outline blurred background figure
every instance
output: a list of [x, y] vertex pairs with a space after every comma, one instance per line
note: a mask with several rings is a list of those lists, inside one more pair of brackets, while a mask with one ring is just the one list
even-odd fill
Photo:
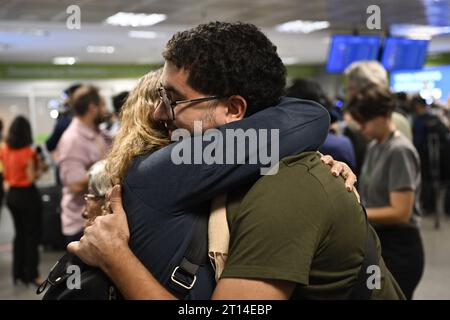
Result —
[[[72, 101], [73, 94], [82, 84], [77, 83], [64, 90], [63, 94], [64, 98], [64, 102], [61, 111], [60, 111], [52, 132], [48, 138], [45, 143], [47, 149], [51, 154], [54, 161], [57, 162], [58, 156], [56, 149], [59, 141], [64, 132], [69, 126], [71, 122], [73, 116], [73, 112], [72, 107], [73, 99]], [[61, 185], [58, 166], [55, 166], [55, 175], [57, 184]]]
[[36, 181], [47, 168], [36, 151], [32, 146], [33, 142], [30, 124], [26, 118], [22, 116], [17, 116], [10, 126], [5, 145], [1, 148], [1, 157], [4, 167], [4, 177], [7, 188], [7, 205], [12, 215], [14, 223], [15, 233], [13, 253], [13, 281], [15, 285], [19, 281], [27, 284], [32, 283], [38, 285], [44, 280], [39, 275], [38, 267], [39, 261], [39, 255], [38, 246], [40, 242], [40, 237], [42, 213], [42, 201], [39, 193], [35, 185]]
[[[450, 180], [450, 130], [438, 116], [432, 112], [432, 107], [428, 105], [424, 99], [418, 95], [414, 95], [411, 100], [411, 106], [414, 116], [413, 124], [414, 144], [420, 155], [423, 187], [421, 197], [422, 207], [426, 213], [436, 212], [437, 208], [438, 200], [442, 201], [439, 196], [440, 192], [447, 188]], [[438, 210], [443, 211], [443, 207]]]
[[46, 142], [46, 147], [49, 152], [53, 152], [56, 148], [59, 141], [61, 137], [64, 132], [69, 126], [73, 116], [72, 103], [73, 105], [73, 94], [82, 84], [77, 83], [64, 90], [63, 94], [65, 98], [64, 104], [55, 124], [53, 131], [50, 135]]
[[326, 108], [330, 114], [331, 124], [329, 133], [323, 145], [319, 151], [326, 155], [330, 155], [335, 159], [347, 163], [354, 171], [356, 168], [356, 160], [352, 142], [349, 138], [336, 132], [336, 123], [340, 117], [339, 113], [333, 109], [330, 99], [326, 95], [320, 85], [315, 81], [304, 79], [295, 79], [290, 87], [286, 91], [286, 96], [309, 100], [316, 102]]
[[104, 98], [100, 94], [98, 88], [91, 86], [82, 86], [73, 93], [73, 107], [74, 117], [69, 126], [62, 135], [57, 149], [59, 156], [58, 162], [60, 169], [60, 176], [63, 186], [63, 196], [61, 202], [62, 214], [61, 212], [62, 227], [62, 231], [66, 238], [67, 242], [75, 241], [81, 238], [83, 231], [84, 220], [82, 216], [85, 206], [83, 194], [87, 191], [88, 185], [88, 169], [96, 162], [105, 157], [109, 147], [108, 137], [100, 131], [99, 126], [104, 121], [108, 114]]
[[[1, 209], [3, 204], [4, 192], [4, 188], [3, 184], [4, 180], [4, 176], [3, 174], [4, 170], [3, 161], [2, 162], [0, 158], [0, 220], [1, 218]], [[0, 151], [3, 146], [3, 121], [0, 117]]]
[[422, 276], [424, 265], [424, 252], [418, 224], [418, 196], [420, 189], [420, 161], [418, 153], [410, 141], [396, 129], [392, 115], [396, 105], [395, 97], [386, 86], [369, 85], [355, 93], [348, 103], [347, 107], [352, 116], [358, 123], [362, 134], [370, 141], [362, 169], [359, 187], [362, 203], [366, 207], [369, 220], [376, 230], [381, 242], [383, 259], [407, 298], [412, 299], [413, 294]]
[[[388, 88], [388, 74], [384, 67], [377, 61], [358, 61], [349, 65], [344, 72], [346, 86], [347, 100], [350, 100], [363, 89], [370, 85], [373, 85]], [[367, 141], [361, 138], [357, 125], [353, 122], [349, 113], [346, 113], [344, 118], [349, 125], [347, 130], [350, 140], [351, 138], [357, 152], [357, 161], [358, 167], [357, 172], [360, 172], [361, 166], [364, 160]], [[397, 128], [408, 140], [412, 141], [412, 131], [411, 126], [407, 118], [398, 112], [394, 111], [392, 114], [393, 121]]]
[[111, 178], [106, 170], [106, 160], [102, 160], [95, 163], [89, 170], [88, 175], [89, 179], [88, 188], [88, 193], [83, 196], [86, 202], [85, 210], [83, 214], [83, 218], [87, 220], [85, 226], [91, 225], [94, 221], [96, 217], [107, 214], [108, 212], [105, 207], [106, 203], [106, 197], [107, 193], [111, 190], [112, 186], [111, 182]]
[[112, 98], [113, 110], [114, 108], [112, 115], [111, 113], [111, 117], [107, 123], [106, 130], [113, 139], [116, 135], [120, 127], [120, 116], [122, 108], [129, 94], [129, 92], [127, 91], [123, 91], [118, 94], [113, 96]]

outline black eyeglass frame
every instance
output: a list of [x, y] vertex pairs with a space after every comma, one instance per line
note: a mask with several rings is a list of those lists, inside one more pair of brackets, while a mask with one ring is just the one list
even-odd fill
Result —
[[175, 115], [174, 108], [180, 104], [191, 103], [198, 103], [203, 102], [220, 99], [224, 97], [220, 96], [212, 96], [193, 99], [185, 100], [181, 100], [171, 101], [167, 94], [166, 90], [162, 84], [159, 85], [161, 86], [157, 89], [158, 91], [159, 97], [161, 101], [165, 108], [167, 114], [172, 121], [175, 120]]

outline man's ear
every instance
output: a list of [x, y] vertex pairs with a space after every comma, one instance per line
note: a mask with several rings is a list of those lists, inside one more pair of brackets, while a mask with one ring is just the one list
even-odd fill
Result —
[[227, 104], [228, 108], [226, 116], [226, 119], [227, 123], [233, 122], [236, 121], [243, 119], [247, 110], [247, 102], [244, 97], [243, 97], [239, 95], [233, 95], [228, 98]]

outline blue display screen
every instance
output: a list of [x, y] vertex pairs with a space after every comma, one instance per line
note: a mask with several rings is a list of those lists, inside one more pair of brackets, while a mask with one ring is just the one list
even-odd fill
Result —
[[446, 100], [450, 98], [450, 66], [438, 66], [434, 67], [428, 67], [418, 71], [397, 71], [391, 73], [391, 78], [390, 85], [393, 91], [396, 92], [419, 93], [422, 97], [428, 101], [440, 100], [442, 102], [446, 102]]
[[390, 71], [399, 70], [406, 70], [421, 69], [426, 59], [427, 49], [429, 41], [427, 40], [421, 40], [398, 38], [394, 38], [390, 37], [385, 39], [384, 48], [382, 58], [382, 63], [385, 68]]
[[363, 60], [377, 60], [378, 55], [381, 43], [381, 38], [378, 36], [364, 36], [342, 35], [334, 35], [331, 40], [331, 44], [327, 62], [327, 71], [333, 73], [342, 73], [352, 62]]

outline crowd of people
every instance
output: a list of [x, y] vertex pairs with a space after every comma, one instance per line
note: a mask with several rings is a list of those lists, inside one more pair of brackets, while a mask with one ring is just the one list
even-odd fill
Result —
[[[214, 22], [175, 34], [163, 50], [164, 68], [144, 74], [132, 92], [121, 92], [113, 98], [114, 112], [110, 113], [98, 88], [85, 84], [76, 84], [67, 89], [67, 112], [60, 116], [45, 146], [57, 165], [56, 176], [62, 190], [61, 227], [69, 250], [87, 264], [102, 269], [126, 299], [411, 299], [423, 273], [425, 256], [420, 233], [420, 215], [436, 211], [436, 183], [446, 187], [449, 180], [450, 141], [448, 109], [435, 103], [430, 105], [418, 95], [394, 94], [389, 89], [387, 72], [377, 61], [354, 62], [345, 72], [345, 107], [337, 107], [334, 98], [312, 79], [293, 79], [286, 87], [286, 70], [272, 42], [259, 30], [251, 24]], [[48, 167], [33, 145], [30, 125], [24, 117], [17, 117], [11, 125], [1, 151], [4, 178], [7, 189], [6, 203], [12, 214], [15, 228], [13, 282], [41, 284], [44, 280], [38, 271], [40, 226], [42, 206], [36, 181]], [[171, 158], [174, 150], [196, 150], [195, 123], [201, 121], [206, 141], [215, 141], [215, 153], [234, 154], [227, 144], [218, 144], [214, 134], [251, 130], [279, 130], [277, 174], [260, 175], [262, 162], [249, 163], [249, 153], [271, 149], [271, 142], [248, 147], [243, 161], [232, 163], [201, 163], [177, 165]], [[363, 269], [369, 263], [378, 267], [380, 283], [372, 288], [366, 286], [368, 274]], [[189, 250], [193, 238], [205, 239], [196, 258], [191, 258]], [[193, 135], [179, 140], [174, 138], [180, 128]], [[201, 152], [211, 146], [203, 144]]]

